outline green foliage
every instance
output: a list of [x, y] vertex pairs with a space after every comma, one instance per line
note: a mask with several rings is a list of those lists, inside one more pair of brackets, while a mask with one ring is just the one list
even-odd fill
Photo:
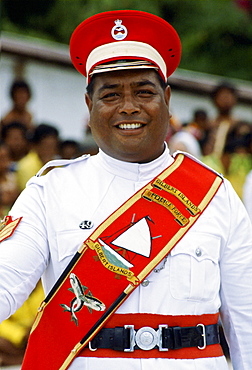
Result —
[[163, 17], [169, 21], [169, 10], [171, 10], [171, 14], [177, 14], [172, 23], [180, 35], [183, 47], [183, 54], [180, 66], [182, 68], [237, 78], [252, 80], [252, 71], [251, 67], [252, 59], [252, 19], [246, 14], [235, 6], [233, 2], [225, 0], [220, 1], [212, 0], [199, 1], [199, 0], [185, 0], [180, 3], [183, 4], [179, 12], [178, 1], [167, 1], [164, 10]]
[[180, 67], [186, 69], [248, 80], [252, 81], [252, 14], [246, 13], [235, 5], [234, 0], [110, 0], [2, 0], [2, 26], [4, 30], [51, 40], [63, 43], [68, 43], [72, 32], [77, 25], [86, 18], [99, 12], [121, 9], [135, 9], [149, 12], [161, 16], [173, 25], [180, 35], [183, 47], [183, 53]]

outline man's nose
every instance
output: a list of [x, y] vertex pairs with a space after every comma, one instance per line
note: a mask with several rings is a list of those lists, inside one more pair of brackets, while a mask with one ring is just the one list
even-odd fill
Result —
[[139, 113], [140, 109], [140, 108], [133, 96], [129, 95], [128, 96], [124, 96], [124, 97], [120, 105], [119, 109], [119, 113], [124, 114], [132, 115], [133, 114]]

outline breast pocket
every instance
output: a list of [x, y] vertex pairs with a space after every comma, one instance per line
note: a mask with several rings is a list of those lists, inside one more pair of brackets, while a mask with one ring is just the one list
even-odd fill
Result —
[[218, 260], [219, 259], [220, 243], [220, 238], [217, 236], [210, 235], [203, 233], [188, 233], [177, 245], [170, 253], [170, 288], [172, 296], [176, 299], [198, 301], [209, 301], [214, 299], [218, 293], [220, 286], [220, 276]]
[[57, 240], [58, 258], [59, 262], [60, 262], [67, 258], [67, 259], [71, 259], [74, 255], [81, 247], [83, 243], [89, 235], [90, 234], [90, 230], [86, 231], [86, 232], [80, 229], [80, 231], [76, 230], [64, 230], [57, 233]]

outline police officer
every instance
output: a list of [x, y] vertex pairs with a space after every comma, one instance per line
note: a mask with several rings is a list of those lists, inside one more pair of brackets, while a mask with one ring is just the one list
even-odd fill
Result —
[[[0, 319], [4, 320], [16, 310], [28, 296], [41, 276], [47, 295], [82, 243], [94, 229], [136, 192], [148, 183], [162, 171], [176, 162], [165, 143], [170, 117], [169, 109], [170, 89], [166, 81], [179, 64], [181, 49], [178, 35], [171, 25], [154, 15], [138, 11], [122, 10], [98, 14], [84, 21], [74, 32], [70, 44], [71, 57], [74, 65], [88, 80], [86, 100], [90, 113], [90, 125], [94, 138], [100, 149], [97, 155], [64, 162], [64, 167], [54, 169], [45, 175], [32, 178], [11, 211], [12, 220], [18, 220], [8, 235], [6, 225], [1, 226], [6, 232], [0, 247]], [[232, 363], [235, 370], [250, 370], [252, 366], [251, 352], [252, 332], [252, 296], [251, 291], [252, 269], [252, 246], [251, 225], [246, 211], [229, 183], [224, 179], [203, 213], [178, 243], [121, 305], [111, 319], [114, 326], [105, 327], [100, 337], [96, 336], [86, 348], [79, 352], [69, 366], [70, 370], [87, 369], [184, 369], [229, 369], [219, 344], [216, 326], [220, 314], [230, 349]], [[188, 196], [200, 191], [201, 185], [196, 189], [187, 182]], [[82, 317], [74, 309], [68, 308], [73, 316]], [[93, 278], [99, 284], [100, 279], [92, 269]], [[113, 289], [109, 285], [105, 291], [108, 296]], [[69, 338], [56, 338], [63, 344]]]

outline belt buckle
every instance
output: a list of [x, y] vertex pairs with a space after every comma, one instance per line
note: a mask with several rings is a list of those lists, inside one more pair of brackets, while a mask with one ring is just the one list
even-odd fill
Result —
[[129, 348], [124, 349], [124, 352], [134, 352], [134, 348], [136, 344], [140, 349], [145, 350], [150, 350], [156, 347], [157, 346], [159, 347], [159, 351], [168, 351], [168, 348], [164, 348], [162, 345], [162, 331], [163, 329], [168, 327], [168, 325], [159, 325], [158, 330], [156, 330], [150, 327], [143, 327], [136, 331], [134, 329], [134, 325], [125, 325], [124, 328], [130, 330], [130, 344]]
[[200, 323], [200, 324], [197, 325], [198, 328], [199, 326], [202, 327], [202, 333], [203, 341], [203, 345], [202, 347], [198, 346], [197, 347], [198, 349], [203, 350], [206, 348], [206, 336], [205, 325]]
[[158, 331], [159, 337], [159, 341], [158, 345], [159, 347], [159, 351], [165, 352], [163, 351], [168, 351], [168, 348], [164, 348], [162, 345], [163, 340], [162, 339], [162, 333], [163, 329], [167, 329], [168, 327], [168, 325], [166, 324], [163, 324], [159, 325]]
[[135, 336], [135, 340], [138, 347], [143, 350], [150, 350], [154, 348], [159, 342], [159, 337], [157, 332], [155, 329], [145, 326], [147, 327], [143, 327], [138, 330]]
[[134, 329], [134, 325], [124, 325], [125, 330], [126, 329], [129, 329], [130, 331], [130, 344], [129, 348], [124, 349], [124, 352], [134, 352], [135, 340], [135, 333], [136, 333]]

